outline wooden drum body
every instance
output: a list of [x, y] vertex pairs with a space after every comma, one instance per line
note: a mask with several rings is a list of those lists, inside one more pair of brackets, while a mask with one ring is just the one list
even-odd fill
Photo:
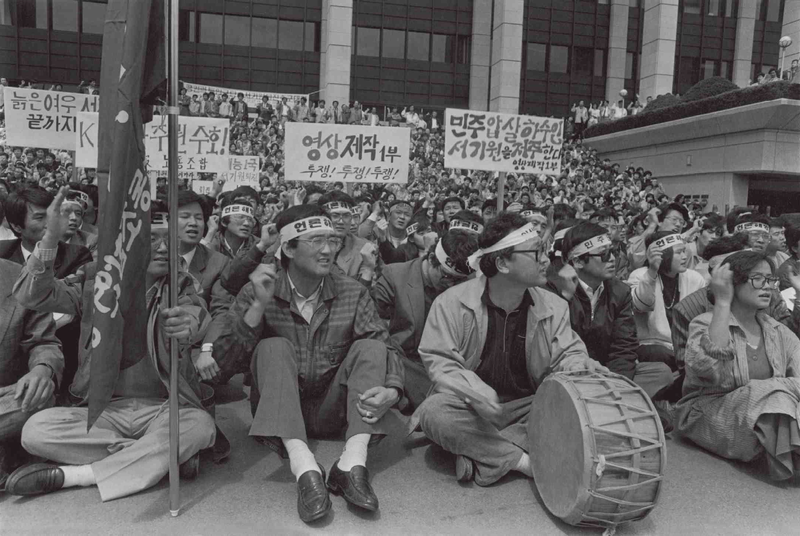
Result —
[[531, 465], [537, 488], [548, 510], [568, 524], [580, 526], [611, 527], [646, 517], [656, 504], [661, 487], [666, 460], [664, 433], [657, 412], [645, 392], [624, 376], [592, 373], [555, 373], [548, 377], [538, 389], [532, 403], [528, 424]]

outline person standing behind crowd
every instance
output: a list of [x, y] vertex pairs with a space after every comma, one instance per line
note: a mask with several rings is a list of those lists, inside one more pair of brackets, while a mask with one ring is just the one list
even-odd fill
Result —
[[589, 113], [582, 100], [580, 102], [573, 104], [571, 110], [574, 115], [574, 138], [582, 140], [583, 138], [583, 133], [587, 125], [589, 118]]
[[248, 111], [248, 106], [244, 99], [244, 93], [237, 93], [237, 100], [233, 104], [234, 108], [233, 111], [235, 119], [242, 118], [247, 119]]
[[315, 119], [316, 123], [328, 123], [328, 111], [325, 106], [325, 100], [319, 100], [316, 108], [315, 109]]
[[297, 122], [305, 122], [309, 120], [309, 106], [307, 105], [307, 101], [305, 97], [301, 97], [300, 101], [296, 105], [294, 112], [294, 117]]
[[228, 97], [227, 92], [221, 96], [222, 99], [219, 105], [218, 113], [220, 117], [224, 118], [229, 119], [233, 116], [233, 108], [232, 104], [228, 101]]
[[199, 95], [195, 94], [191, 96], [191, 101], [188, 106], [189, 115], [194, 116], [199, 116], [201, 108], [200, 101], [198, 100], [198, 96]]

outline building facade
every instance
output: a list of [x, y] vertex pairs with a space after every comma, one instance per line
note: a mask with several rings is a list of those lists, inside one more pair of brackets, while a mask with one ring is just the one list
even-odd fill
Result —
[[[800, 0], [180, 0], [180, 76], [185, 81], [239, 89], [292, 93], [312, 93], [312, 100], [357, 101], [383, 111], [410, 106], [440, 110], [448, 106], [564, 117], [575, 102], [617, 101], [623, 88], [630, 99], [637, 94], [644, 98], [670, 92], [682, 93], [702, 78], [724, 76], [743, 88], [768, 68], [780, 67], [780, 37], [788, 34], [794, 42], [786, 51], [786, 65], [800, 56]], [[106, 2], [99, 0], [0, 0], [0, 75], [15, 83], [33, 80], [45, 87], [59, 82], [67, 87], [99, 78]]]

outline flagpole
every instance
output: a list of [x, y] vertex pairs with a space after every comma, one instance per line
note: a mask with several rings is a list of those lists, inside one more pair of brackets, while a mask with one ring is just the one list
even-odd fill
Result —
[[[177, 199], [178, 195], [178, 119], [179, 115], [178, 98], [179, 81], [178, 72], [178, 42], [179, 0], [166, 0], [168, 47], [168, 94], [167, 99], [169, 164], [168, 162], [169, 244], [169, 308], [178, 307], [178, 258], [179, 254], [178, 237]], [[174, 517], [180, 514], [179, 450], [179, 344], [173, 339], [170, 344], [169, 427], [169, 473], [170, 495], [170, 514]]]

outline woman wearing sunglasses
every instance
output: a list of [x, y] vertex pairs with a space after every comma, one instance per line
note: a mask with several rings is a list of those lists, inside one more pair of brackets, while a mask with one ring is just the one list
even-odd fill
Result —
[[714, 296], [714, 310], [692, 320], [686, 351], [686, 378], [683, 388], [684, 396], [676, 407], [676, 425], [679, 432], [700, 446], [723, 457], [749, 462], [761, 458], [765, 459], [770, 476], [776, 480], [790, 479], [800, 470], [800, 429], [796, 420], [800, 398], [800, 342], [790, 330], [766, 314], [772, 290], [778, 287], [778, 278], [773, 275], [773, 265], [764, 254], [752, 251], [742, 251], [729, 256], [712, 274], [711, 286]]

